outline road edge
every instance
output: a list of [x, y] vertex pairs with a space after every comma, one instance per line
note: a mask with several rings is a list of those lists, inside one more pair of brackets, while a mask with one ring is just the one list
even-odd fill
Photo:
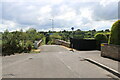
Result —
[[117, 71], [109, 67], [98, 62], [89, 58], [85, 58], [85, 60], [94, 64], [108, 71], [116, 76], [120, 78], [120, 73]]

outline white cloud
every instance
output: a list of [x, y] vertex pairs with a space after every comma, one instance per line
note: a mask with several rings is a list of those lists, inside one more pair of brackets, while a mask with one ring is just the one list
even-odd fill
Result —
[[2, 23], [0, 25], [0, 32], [2, 32], [7, 29], [9, 30], [14, 29], [16, 29], [16, 26], [18, 26], [18, 24], [12, 21], [6, 20], [2, 20]]
[[26, 8], [29, 10], [34, 10], [36, 7], [32, 5], [31, 5]]
[[81, 16], [81, 17], [85, 18], [89, 18], [87, 19], [92, 20], [92, 10], [88, 8], [82, 8], [81, 10], [80, 8]]
[[101, 5], [105, 7], [106, 6], [114, 2], [119, 2], [119, 0], [101, 0], [100, 3]]
[[76, 13], [71, 11], [72, 12], [67, 12], [61, 15], [56, 17], [58, 19], [63, 19], [68, 21], [74, 19], [76, 17]]
[[51, 8], [48, 4], [47, 6], [45, 6], [40, 9], [40, 13], [45, 14], [50, 13], [52, 9]]
[[[55, 23], [54, 21], [55, 30], [61, 30], [65, 29], [69, 30], [73, 25], [76, 29], [78, 28], [84, 30], [88, 30], [93, 28], [100, 29], [110, 28], [111, 22], [109, 21], [114, 20], [116, 20], [118, 15], [117, 8], [118, 7], [117, 2], [119, 0], [96, 0], [90, 1], [92, 0], [35, 0], [37, 1], [29, 0], [30, 1], [26, 0], [10, 0], [13, 2], [8, 2], [3, 4], [3, 15], [0, 13], [2, 15], [2, 19], [6, 21], [1, 25], [7, 27], [0, 27], [3, 30], [7, 29], [12, 30], [24, 28], [28, 29], [30, 27], [36, 28], [38, 30], [49, 30], [51, 27], [51, 21], [48, 19], [52, 18], [52, 15], [54, 15]], [[3, 1], [4, 2], [8, 0]], [[65, 27], [62, 27], [63, 26]]]

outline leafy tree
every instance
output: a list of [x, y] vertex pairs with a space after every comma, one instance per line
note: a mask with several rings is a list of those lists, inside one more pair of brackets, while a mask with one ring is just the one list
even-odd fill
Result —
[[105, 32], [110, 32], [110, 30], [108, 29], [106, 29]]

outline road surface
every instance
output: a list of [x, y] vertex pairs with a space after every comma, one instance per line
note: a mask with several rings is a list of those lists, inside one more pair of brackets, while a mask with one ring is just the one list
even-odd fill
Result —
[[41, 51], [41, 53], [39, 53], [33, 54], [35, 53], [29, 54], [20, 54], [4, 57], [2, 58], [3, 68], [3, 73], [2, 77], [5, 78], [116, 78], [116, 76], [97, 66], [84, 60], [80, 55], [73, 52], [61, 46], [55, 45], [45, 45], [40, 47]]

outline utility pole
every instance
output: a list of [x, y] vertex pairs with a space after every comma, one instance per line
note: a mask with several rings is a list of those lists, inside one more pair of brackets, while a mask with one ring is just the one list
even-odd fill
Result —
[[48, 20], [51, 20], [52, 30], [53, 32], [54, 30], [54, 18]]

